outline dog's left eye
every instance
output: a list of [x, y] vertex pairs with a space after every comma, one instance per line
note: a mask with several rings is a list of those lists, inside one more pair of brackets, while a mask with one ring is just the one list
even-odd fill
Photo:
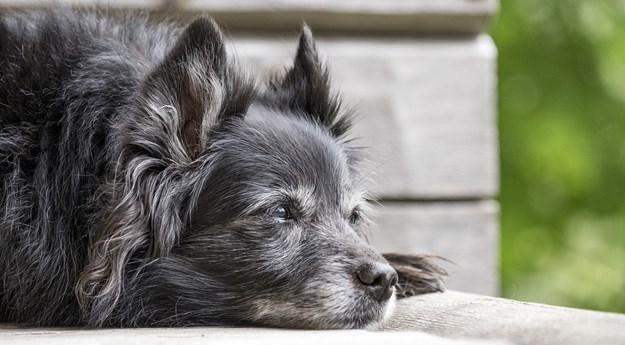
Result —
[[290, 209], [287, 207], [280, 206], [273, 210], [272, 215], [274, 218], [281, 222], [283, 222], [292, 219], [292, 215]]

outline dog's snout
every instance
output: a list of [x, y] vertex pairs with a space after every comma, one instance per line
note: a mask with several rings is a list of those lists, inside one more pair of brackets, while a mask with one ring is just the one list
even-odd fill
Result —
[[381, 302], [388, 300], [392, 296], [394, 286], [397, 282], [398, 278], [396, 271], [391, 266], [386, 263], [368, 263], [359, 267], [356, 273], [356, 277], [370, 295], [375, 299]]

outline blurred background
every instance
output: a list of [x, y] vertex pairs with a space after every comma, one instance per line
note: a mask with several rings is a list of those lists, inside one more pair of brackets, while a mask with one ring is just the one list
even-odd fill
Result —
[[625, 0], [501, 0], [499, 14], [493, 18], [490, 30], [499, 51], [499, 124], [501, 171], [501, 252], [502, 294], [507, 297], [594, 309], [625, 312]]

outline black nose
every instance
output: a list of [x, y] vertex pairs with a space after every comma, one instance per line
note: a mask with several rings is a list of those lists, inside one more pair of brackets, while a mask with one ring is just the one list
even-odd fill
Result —
[[392, 296], [394, 286], [397, 282], [398, 278], [396, 271], [391, 266], [386, 263], [367, 263], [367, 264], [360, 266], [356, 273], [356, 277], [370, 295], [375, 299], [381, 302], [388, 300]]

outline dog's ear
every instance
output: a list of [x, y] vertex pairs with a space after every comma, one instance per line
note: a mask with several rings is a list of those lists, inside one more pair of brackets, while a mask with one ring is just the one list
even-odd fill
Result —
[[114, 192], [110, 196], [114, 209], [104, 220], [89, 251], [87, 263], [81, 274], [76, 291], [89, 325], [101, 326], [114, 311], [123, 292], [124, 282], [128, 279], [126, 266], [131, 263], [139, 267], [161, 257], [167, 256], [178, 241], [188, 222], [195, 197], [203, 175], [192, 169], [206, 162], [195, 159], [204, 151], [211, 130], [228, 118], [239, 118], [245, 113], [253, 93], [253, 86], [228, 63], [222, 34], [215, 22], [207, 18], [199, 18], [187, 27], [167, 56], [146, 78], [135, 108], [120, 124], [119, 140], [122, 144], [111, 187]]
[[351, 124], [350, 117], [345, 114], [341, 114], [341, 103], [339, 97], [332, 92], [329, 72], [320, 57], [310, 28], [304, 23], [299, 38], [299, 42], [293, 65], [284, 75], [276, 76], [269, 80], [268, 88], [262, 98], [267, 105], [276, 106], [301, 114], [328, 128], [334, 136], [339, 137], [345, 134], [349, 129]]
[[162, 136], [162, 129], [177, 136], [162, 145], [175, 150], [177, 154], [187, 157], [172, 157], [187, 160], [196, 158], [206, 147], [210, 131], [227, 116], [243, 116], [249, 104], [253, 86], [229, 63], [223, 34], [214, 20], [206, 17], [200, 17], [191, 23], [181, 35], [175, 45], [162, 62], [144, 80], [142, 95], [147, 110], [152, 113], [147, 120], [157, 126]]

